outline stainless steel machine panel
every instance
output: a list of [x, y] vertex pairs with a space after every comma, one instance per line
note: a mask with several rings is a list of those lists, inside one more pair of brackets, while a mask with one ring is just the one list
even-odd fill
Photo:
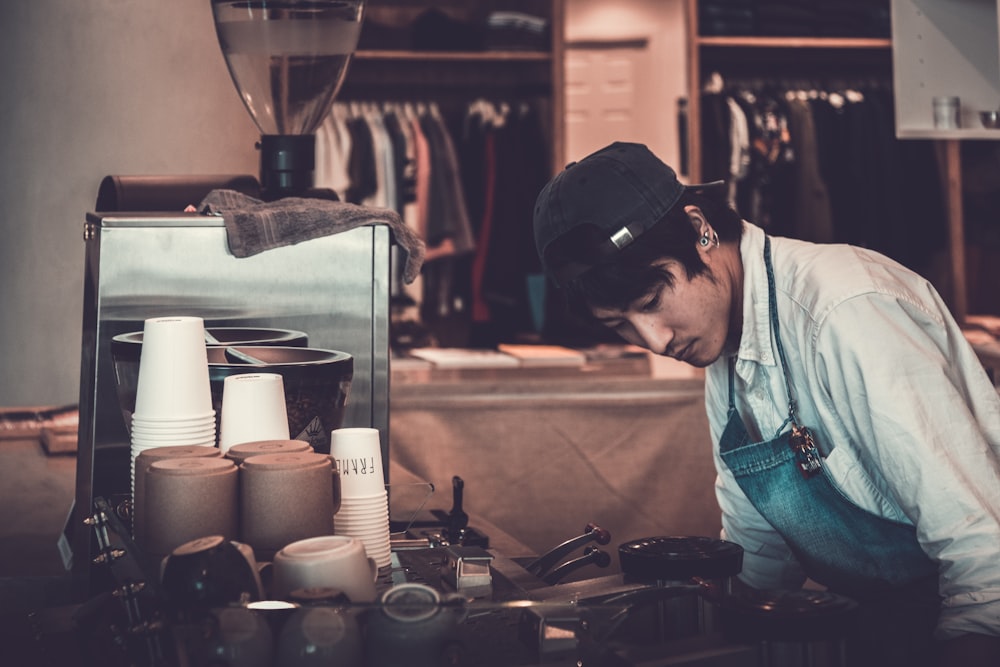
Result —
[[[88, 512], [94, 497], [129, 491], [129, 439], [117, 400], [110, 346], [112, 336], [141, 329], [146, 318], [170, 315], [193, 315], [203, 317], [207, 326], [270, 327], [300, 330], [308, 334], [310, 347], [345, 351], [354, 357], [354, 375], [344, 425], [374, 427], [382, 433], [383, 461], [388, 463], [388, 338], [390, 275], [390, 233], [384, 225], [365, 226], [239, 259], [229, 253], [223, 219], [194, 214], [127, 213], [89, 214], [85, 225], [86, 253], [76, 512]], [[86, 550], [76, 560], [86, 561]]]

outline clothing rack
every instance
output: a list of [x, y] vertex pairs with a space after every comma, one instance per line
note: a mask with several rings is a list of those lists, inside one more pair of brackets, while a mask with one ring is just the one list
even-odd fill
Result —
[[874, 248], [928, 277], [934, 264], [934, 254], [947, 243], [946, 219], [933, 147], [929, 142], [896, 140], [894, 132], [891, 78], [876, 75], [820, 77], [723, 77], [715, 72], [705, 80], [701, 100], [702, 180], [724, 179], [730, 184], [730, 202], [739, 213], [774, 234], [821, 242], [842, 242]]
[[532, 210], [535, 198], [550, 174], [545, 101], [518, 96], [508, 98], [475, 96], [458, 103], [446, 103], [439, 99], [355, 99], [336, 103], [317, 133], [316, 186], [334, 189], [344, 201], [394, 209], [428, 245], [421, 279], [404, 287], [393, 267], [393, 301], [401, 315], [430, 326], [441, 321], [435, 337], [440, 344], [466, 346], [483, 333], [513, 341], [519, 333], [535, 328], [528, 277], [540, 272], [531, 233]]

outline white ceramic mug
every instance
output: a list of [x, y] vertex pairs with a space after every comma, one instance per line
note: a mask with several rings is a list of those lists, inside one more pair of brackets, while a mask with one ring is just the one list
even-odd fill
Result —
[[272, 595], [280, 600], [287, 597], [292, 591], [303, 588], [334, 588], [346, 594], [353, 603], [372, 603], [377, 598], [375, 582], [379, 571], [374, 559], [368, 557], [362, 541], [354, 537], [339, 535], [324, 535], [290, 543], [277, 552], [273, 561], [273, 576]]

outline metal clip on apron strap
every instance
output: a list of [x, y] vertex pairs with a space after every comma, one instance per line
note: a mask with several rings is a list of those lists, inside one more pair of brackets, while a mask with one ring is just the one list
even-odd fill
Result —
[[788, 416], [775, 433], [775, 438], [782, 432], [786, 425], [791, 424], [792, 432], [788, 442], [796, 454], [797, 464], [801, 473], [808, 478], [818, 473], [821, 468], [820, 457], [809, 429], [799, 424], [796, 418], [796, 402], [793, 396], [789, 368], [779, 332], [779, 323], [776, 292], [770, 246], [770, 238], [765, 234], [764, 255], [769, 291], [769, 308], [771, 323], [785, 381], [785, 388], [788, 401]]

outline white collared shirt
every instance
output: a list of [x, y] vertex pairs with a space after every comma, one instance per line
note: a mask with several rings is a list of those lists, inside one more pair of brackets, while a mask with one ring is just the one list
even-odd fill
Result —
[[[861, 248], [771, 237], [781, 341], [788, 361], [798, 421], [812, 430], [828, 471], [847, 497], [862, 508], [886, 518], [915, 525], [921, 548], [940, 564], [940, 592], [944, 599], [937, 633], [941, 638], [969, 632], [1000, 635], [1000, 398], [962, 332], [929, 282], [884, 256]], [[774, 438], [789, 414], [785, 382], [770, 324], [767, 277], [763, 257], [764, 231], [745, 221], [740, 247], [744, 271], [743, 329], [735, 369], [736, 406], [754, 442]], [[751, 585], [765, 588], [799, 586], [805, 577], [782, 539], [751, 505], [720, 458], [716, 444], [717, 495], [722, 511], [723, 537], [745, 547], [743, 578]], [[723, 356], [706, 370], [706, 401], [713, 442], [717, 443], [727, 421], [729, 359]]]

